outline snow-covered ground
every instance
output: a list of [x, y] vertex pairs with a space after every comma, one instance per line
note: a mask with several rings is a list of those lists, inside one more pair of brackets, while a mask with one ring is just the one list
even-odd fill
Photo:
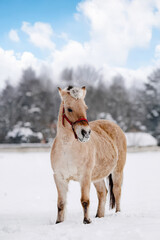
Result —
[[84, 240], [96, 239], [121, 240], [137, 240], [141, 239], [148, 240], [160, 240], [160, 152], [130, 153], [128, 155], [125, 170], [122, 197], [122, 212], [118, 214], [108, 210], [107, 205], [105, 218], [100, 219], [94, 218], [97, 206], [97, 199], [95, 190], [92, 186], [91, 193], [91, 201], [90, 214], [93, 222], [89, 225], [82, 224], [82, 211], [80, 203], [80, 191], [79, 184], [72, 182], [69, 189], [66, 222], [55, 225], [56, 215], [57, 210], [56, 207], [57, 192], [53, 181], [52, 172], [50, 165], [49, 153], [38, 152], [40, 153], [0, 153], [0, 240]]

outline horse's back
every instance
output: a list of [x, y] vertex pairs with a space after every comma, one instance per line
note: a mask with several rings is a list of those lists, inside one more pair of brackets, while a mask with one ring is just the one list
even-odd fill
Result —
[[[113, 141], [113, 142], [117, 144], [117, 148], [118, 147], [120, 143], [124, 146], [126, 146], [126, 138], [124, 133], [120, 127], [116, 124], [113, 122], [106, 120], [98, 120], [90, 122], [90, 126], [93, 131], [94, 129], [94, 131], [99, 133], [103, 135], [107, 134]], [[101, 128], [101, 133], [99, 131]], [[121, 140], [119, 143], [120, 138]]]

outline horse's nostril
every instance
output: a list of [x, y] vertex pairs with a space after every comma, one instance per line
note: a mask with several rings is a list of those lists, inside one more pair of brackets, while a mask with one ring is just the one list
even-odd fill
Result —
[[84, 137], [87, 133], [83, 128], [81, 131], [82, 136]]
[[92, 130], [87, 131], [83, 129], [81, 131], [82, 136], [88, 138], [89, 138], [91, 131]]

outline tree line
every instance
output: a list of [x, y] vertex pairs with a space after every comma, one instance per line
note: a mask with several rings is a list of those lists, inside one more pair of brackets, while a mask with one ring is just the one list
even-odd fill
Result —
[[[114, 121], [125, 131], [139, 131], [148, 132], [157, 138], [159, 145], [160, 143], [160, 69], [155, 70], [148, 78], [148, 80], [141, 89], [134, 87], [126, 88], [125, 83], [125, 79], [120, 75], [115, 76], [109, 85], [105, 83], [104, 76], [93, 67], [89, 66], [81, 66], [76, 69], [64, 69], [61, 74], [61, 82], [59, 82], [59, 86], [77, 85], [81, 86], [86, 85], [87, 87], [86, 103], [88, 106], [87, 116], [89, 121], [101, 118], [103, 118]], [[60, 98], [57, 90], [57, 86], [49, 79], [41, 77], [37, 77], [34, 71], [30, 68], [23, 72], [23, 75], [18, 85], [13, 87], [8, 81], [5, 87], [0, 93], [0, 143], [42, 142], [47, 142], [55, 136], [57, 119], [60, 102]]]

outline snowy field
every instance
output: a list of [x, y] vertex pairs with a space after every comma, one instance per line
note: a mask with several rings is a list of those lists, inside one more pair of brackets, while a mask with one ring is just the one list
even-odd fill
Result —
[[49, 153], [44, 152], [34, 153], [1, 153], [0, 154], [0, 240], [84, 240], [96, 239], [121, 240], [137, 240], [141, 239], [148, 240], [156, 240], [160, 239], [160, 152], [152, 152], [128, 153], [127, 162], [125, 169], [122, 197], [122, 212], [118, 214], [108, 210], [108, 205], [106, 208], [106, 214], [104, 218], [100, 219], [95, 218], [97, 203], [97, 199], [95, 190], [92, 186], [91, 193], [91, 202], [90, 213], [92, 221], [91, 225], [84, 225], [82, 222], [83, 217], [80, 202], [80, 189], [78, 183], [71, 182], [68, 195], [68, 200], [66, 220], [64, 223], [55, 225], [57, 211], [56, 206], [57, 192], [53, 180], [53, 176], [50, 164]]

